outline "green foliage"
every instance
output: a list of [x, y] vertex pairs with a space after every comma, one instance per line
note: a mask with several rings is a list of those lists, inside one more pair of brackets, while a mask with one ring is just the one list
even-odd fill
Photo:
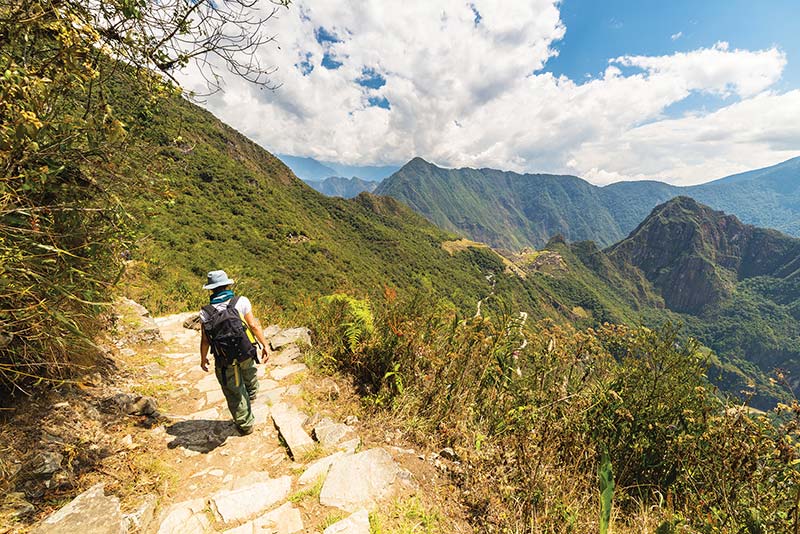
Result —
[[601, 458], [598, 470], [600, 505], [600, 534], [607, 534], [609, 530], [611, 517], [614, 488], [614, 482], [612, 466], [608, 454], [604, 453]]
[[[691, 341], [679, 341], [676, 328], [667, 325], [655, 330], [610, 325], [581, 331], [547, 322], [526, 326], [499, 301], [486, 307], [483, 318], [462, 319], [452, 308], [440, 306], [427, 295], [388, 296], [372, 303], [374, 331], [369, 343], [361, 343], [354, 355], [342, 342], [322, 336], [319, 347], [335, 356], [342, 370], [353, 373], [359, 381], [367, 380], [367, 404], [388, 409], [424, 442], [455, 447], [467, 468], [454, 477], [465, 490], [464, 497], [480, 532], [590, 531], [597, 529], [597, 475], [601, 480], [602, 516], [610, 519], [612, 496], [617, 509], [615, 530], [620, 531], [628, 520], [704, 532], [740, 531], [784, 532], [795, 522], [793, 511], [800, 484], [797, 468], [800, 407], [782, 405], [771, 417], [746, 414], [746, 410], [718, 399], [703, 375], [708, 354]], [[340, 332], [335, 316], [323, 314], [314, 326], [317, 332]], [[395, 373], [402, 378], [403, 389], [395, 387]]]
[[320, 298], [322, 302], [332, 307], [338, 308], [334, 313], [339, 317], [338, 322], [342, 329], [344, 345], [351, 353], [355, 353], [360, 343], [364, 342], [366, 338], [374, 332], [373, 318], [368, 301], [354, 298], [344, 294], [335, 294]]

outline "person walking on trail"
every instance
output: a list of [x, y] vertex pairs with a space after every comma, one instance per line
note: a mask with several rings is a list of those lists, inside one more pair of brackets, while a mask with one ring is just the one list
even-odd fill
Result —
[[208, 353], [210, 348], [214, 358], [214, 370], [227, 402], [228, 407], [238, 430], [243, 436], [252, 433], [254, 421], [251, 404], [256, 397], [259, 385], [257, 377], [258, 350], [256, 340], [261, 346], [261, 354], [264, 361], [268, 360], [270, 353], [260, 325], [253, 314], [250, 300], [243, 296], [235, 295], [231, 288], [234, 283], [222, 269], [207, 273], [207, 284], [202, 287], [211, 291], [210, 303], [202, 308], [200, 315], [202, 337], [200, 348], [202, 369], [208, 373]]

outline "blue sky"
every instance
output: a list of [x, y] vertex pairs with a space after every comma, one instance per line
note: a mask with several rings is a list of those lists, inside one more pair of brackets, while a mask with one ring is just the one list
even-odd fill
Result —
[[[623, 180], [654, 179], [677, 184], [693, 184], [772, 164], [800, 155], [800, 40], [797, 22], [800, 0], [672, 0], [668, 1], [574, 0], [295, 0], [267, 29], [281, 47], [262, 50], [260, 63], [277, 66], [273, 81], [281, 84], [279, 91], [264, 91], [232, 76], [223, 93], [209, 98], [207, 107], [270, 151], [351, 165], [401, 165], [416, 156], [449, 167], [490, 167], [504, 170], [574, 174], [599, 184]], [[189, 72], [185, 85], [203, 84], [203, 77]]]
[[[547, 62], [544, 70], [576, 80], [601, 76], [611, 58], [627, 55], [647, 55], [658, 56], [710, 47], [720, 41], [728, 42], [733, 49], [761, 50], [776, 46], [786, 54], [788, 62], [781, 79], [773, 89], [786, 90], [800, 87], [800, 2], [796, 0], [592, 0], [563, 0], [560, 5], [561, 20], [566, 27], [565, 37], [553, 45], [559, 54]], [[711, 95], [694, 95], [668, 108], [668, 115], [674, 116], [698, 109], [714, 110], [732, 101]]]

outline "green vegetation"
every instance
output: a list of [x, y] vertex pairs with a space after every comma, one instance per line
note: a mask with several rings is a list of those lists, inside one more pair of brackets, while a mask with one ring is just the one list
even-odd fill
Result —
[[311, 180], [303, 180], [309, 185], [316, 190], [328, 196], [333, 196], [345, 198], [353, 198], [362, 192], [372, 192], [376, 189], [378, 182], [363, 180], [357, 177], [346, 178], [335, 176], [330, 176], [322, 180], [317, 181]]
[[679, 342], [674, 328], [668, 326], [655, 330], [617, 326], [580, 330], [547, 322], [525, 326], [499, 302], [486, 308], [487, 318], [465, 319], [445, 304], [423, 295], [402, 298], [391, 295], [373, 302], [374, 331], [352, 352], [336, 321], [339, 315], [307, 310], [320, 337], [318, 345], [341, 370], [351, 373], [365, 387], [367, 406], [389, 411], [425, 444], [454, 447], [466, 468], [453, 471], [478, 532], [585, 532], [598, 530], [598, 469], [603, 479], [603, 517], [609, 517], [611, 495], [609, 465], [613, 465], [615, 513], [609, 518], [613, 532], [639, 532], [644, 524], [650, 531], [751, 532], [782, 532], [798, 527], [797, 500], [800, 476], [796, 468], [799, 406], [780, 405], [768, 415], [749, 415], [739, 404], [729, 405], [717, 397], [705, 377], [707, 353], [694, 342]]
[[528, 246], [541, 247], [554, 235], [561, 234], [571, 241], [593, 240], [604, 247], [622, 239], [638, 225], [656, 205], [679, 195], [690, 196], [713, 207], [736, 215], [746, 222], [758, 226], [775, 228], [793, 235], [800, 235], [800, 157], [772, 167], [698, 186], [678, 187], [655, 181], [623, 182], [598, 188], [577, 177], [541, 174], [525, 175], [488, 169], [442, 169], [416, 157], [381, 184], [375, 192], [397, 198], [441, 227], [499, 248], [518, 250]]

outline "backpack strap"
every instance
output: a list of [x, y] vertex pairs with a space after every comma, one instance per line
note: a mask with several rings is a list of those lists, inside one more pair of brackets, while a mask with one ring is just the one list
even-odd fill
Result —
[[211, 304], [207, 305], [200, 309], [205, 312], [208, 321], [216, 312], [217, 311], [215, 307]]
[[230, 300], [227, 307], [230, 308], [234, 308], [239, 299], [241, 297], [237, 295], [230, 299]]

